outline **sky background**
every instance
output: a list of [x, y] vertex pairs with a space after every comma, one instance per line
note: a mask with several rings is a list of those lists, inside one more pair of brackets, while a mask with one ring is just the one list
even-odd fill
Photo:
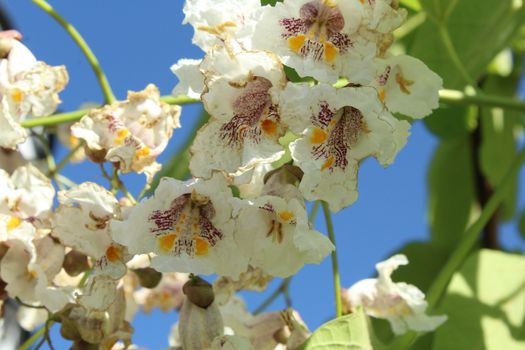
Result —
[[[359, 280], [374, 275], [374, 265], [410, 241], [426, 240], [429, 236], [426, 214], [427, 199], [426, 172], [437, 141], [425, 128], [422, 122], [415, 122], [408, 143], [393, 165], [384, 170], [374, 159], [366, 160], [361, 168], [359, 181], [360, 198], [356, 204], [334, 216], [342, 284], [346, 288]], [[137, 0], [55, 0], [51, 4], [80, 31], [98, 58], [117, 97], [123, 100], [128, 90], [142, 90], [149, 83], [157, 84], [162, 95], [169, 95], [178, 80], [169, 69], [179, 58], [201, 58], [204, 54], [190, 42], [194, 30], [189, 26], [183, 26], [182, 0], [141, 1]], [[16, 28], [23, 33], [25, 43], [39, 59], [51, 65], [66, 65], [70, 76], [70, 83], [61, 95], [63, 103], [59, 108], [63, 111], [76, 110], [84, 102], [101, 102], [103, 98], [97, 82], [84, 56], [58, 24], [29, 0], [0, 0], [2, 6], [11, 17]], [[305, 266], [293, 280], [290, 288], [293, 304], [312, 330], [334, 315], [333, 291], [330, 259], [328, 257], [320, 266]], [[149, 316], [139, 314], [133, 324], [135, 328], [134, 343], [151, 349], [166, 348], [169, 330], [176, 319], [176, 312], [166, 314], [155, 312]], [[181, 119], [182, 128], [175, 131], [169, 147], [160, 158], [161, 162], [169, 158], [180, 146], [197, 118], [201, 107], [195, 105], [184, 107]], [[76, 182], [93, 181], [107, 185], [96, 166], [85, 163], [64, 168], [64, 174]], [[502, 227], [501, 239], [507, 248], [525, 250], [525, 244], [518, 237], [514, 223]], [[265, 293], [244, 293], [246, 300], [252, 311], [280, 283], [276, 279]], [[124, 176], [129, 189], [136, 195], [143, 186], [144, 176]], [[66, 347], [54, 328], [54, 343], [59, 350]], [[318, 215], [315, 228], [325, 233], [323, 215]], [[285, 305], [279, 299], [269, 310], [277, 310]], [[520, 210], [525, 206], [525, 196], [519, 192]], [[67, 151], [59, 149], [55, 158], [60, 159]], [[525, 180], [523, 171], [520, 179]]]

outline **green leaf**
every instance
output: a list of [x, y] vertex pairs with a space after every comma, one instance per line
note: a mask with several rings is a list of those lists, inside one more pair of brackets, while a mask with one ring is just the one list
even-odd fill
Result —
[[436, 310], [437, 314], [447, 314], [450, 319], [435, 331], [433, 350], [470, 350], [474, 349], [497, 350], [525, 349], [525, 328], [523, 323], [525, 318], [525, 257], [491, 250], [482, 250], [471, 255], [460, 270], [453, 277], [440, 307]]
[[263, 6], [268, 5], [275, 6], [276, 2], [280, 2], [283, 0], [261, 0], [261, 5]]
[[[513, 162], [517, 154], [517, 145], [515, 137], [515, 128], [519, 118], [520, 114], [514, 111], [505, 111], [501, 109], [493, 108], [494, 109], [483, 108], [481, 118], [481, 140], [480, 157], [481, 169], [493, 189], [498, 185]], [[484, 91], [496, 95], [508, 97], [515, 97], [515, 93], [518, 81], [513, 77], [505, 78], [497, 76], [489, 76], [484, 85]], [[516, 173], [513, 183], [508, 192], [502, 208], [502, 219], [507, 220], [512, 219], [516, 210], [518, 175]]]
[[477, 122], [475, 112], [475, 108], [471, 108], [459, 106], [441, 106], [440, 108], [434, 111], [431, 115], [424, 119], [424, 122], [426, 126], [432, 133], [441, 138], [451, 138], [469, 134], [476, 126]]
[[445, 27], [450, 35], [454, 47], [463, 65], [472, 78], [476, 81], [482, 75], [493, 58], [507, 46], [523, 22], [525, 11], [522, 5], [513, 0], [424, 0], [421, 4], [431, 19], [427, 21], [419, 28], [415, 39], [409, 53], [421, 59], [444, 79], [444, 85], [449, 88], [461, 88], [465, 86], [466, 82], [452, 61], [446, 47], [443, 43], [439, 29], [441, 25]]
[[523, 211], [520, 216], [518, 224], [518, 229], [521, 236], [521, 237], [525, 239], [525, 211]]
[[458, 243], [467, 225], [475, 197], [473, 167], [470, 142], [468, 136], [443, 140], [436, 151], [429, 169], [428, 179], [429, 193], [429, 218], [433, 243], [446, 249], [450, 249]]
[[332, 320], [318, 328], [312, 335], [298, 350], [373, 350], [370, 334], [368, 330], [367, 318], [362, 309], [358, 308], [355, 312], [349, 315]]
[[423, 8], [422, 7], [419, 0], [400, 0], [400, 4], [407, 8], [408, 8], [415, 11], [419, 11]]

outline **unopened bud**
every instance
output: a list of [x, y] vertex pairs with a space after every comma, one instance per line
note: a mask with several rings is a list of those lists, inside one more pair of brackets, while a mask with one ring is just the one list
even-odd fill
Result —
[[144, 268], [134, 269], [133, 271], [137, 276], [139, 280], [140, 286], [150, 289], [154, 288], [158, 285], [162, 278], [162, 274], [154, 269], [149, 267]]
[[217, 337], [223, 335], [224, 331], [222, 316], [217, 306], [214, 302], [206, 308], [199, 307], [186, 297], [179, 315], [179, 335], [183, 350], [198, 350], [210, 348], [213, 340]]
[[183, 287], [183, 292], [192, 303], [202, 308], [207, 308], [213, 303], [214, 299], [214, 294], [213, 290], [212, 285], [203, 279], [199, 277], [192, 277]]
[[64, 258], [63, 267], [67, 274], [73, 277], [77, 276], [82, 273], [86, 271], [90, 268], [87, 256], [84, 254], [75, 250], [72, 250], [66, 254]]

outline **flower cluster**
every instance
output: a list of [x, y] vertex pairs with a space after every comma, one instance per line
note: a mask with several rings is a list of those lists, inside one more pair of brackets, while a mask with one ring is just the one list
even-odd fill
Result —
[[30, 116], [35, 117], [41, 117], [50, 115], [55, 111], [60, 101], [58, 93], [63, 90], [68, 81], [68, 75], [64, 66], [52, 67], [41, 61], [37, 60], [30, 50], [19, 41], [20, 36], [2, 35], [0, 39], [0, 124], [1, 131], [0, 148], [15, 149], [17, 145], [23, 143], [28, 135], [26, 130], [20, 126], [20, 122]]
[[[19, 309], [24, 324], [32, 328], [47, 317], [41, 306], [62, 322], [61, 333], [79, 347], [86, 343], [105, 349], [130, 346], [132, 330], [130, 323], [137, 309], [180, 310], [180, 326], [174, 328], [172, 345], [190, 349], [297, 349], [311, 333], [294, 310], [257, 315], [250, 314], [235, 293], [241, 289], [263, 290], [273, 277], [290, 278], [306, 264], [318, 264], [336, 248], [327, 237], [314, 229], [306, 209], [306, 201], [326, 201], [332, 211], [338, 211], [357, 200], [357, 179], [360, 161], [373, 155], [384, 167], [392, 163], [409, 136], [410, 124], [392, 113], [421, 119], [437, 107], [441, 79], [414, 57], [389, 55], [394, 30], [402, 24], [407, 14], [394, 0], [286, 0], [274, 6], [261, 6], [259, 0], [186, 0], [184, 20], [195, 28], [194, 42], [206, 53], [202, 60], [182, 59], [171, 68], [180, 81], [172, 93], [200, 99], [211, 119], [198, 132], [191, 147], [190, 180], [161, 179], [152, 196], [137, 203], [118, 177], [123, 173], [145, 173], [148, 187], [161, 167], [155, 159], [165, 150], [179, 122], [181, 108], [162, 102], [158, 89], [150, 84], [141, 92], [129, 92], [127, 99], [93, 109], [70, 127], [69, 143], [99, 165], [111, 184], [111, 191], [88, 181], [57, 192], [58, 208], [53, 208], [55, 191], [49, 179], [33, 166], [23, 166], [10, 175], [0, 171], [0, 276], [8, 296], [17, 299], [26, 307]], [[36, 117], [52, 114], [59, 100], [57, 94], [68, 80], [64, 67], [50, 67], [37, 60], [16, 38], [0, 38], [0, 147], [14, 148], [28, 136], [18, 123], [28, 115]], [[407, 261], [399, 256], [378, 265], [379, 279], [361, 281], [347, 292], [348, 310], [360, 304], [370, 316], [388, 318], [396, 332], [433, 330], [445, 320], [441, 317], [424, 317], [425, 297], [414, 286], [392, 283], [390, 273]], [[199, 275], [220, 275], [212, 287], [195, 277]], [[105, 161], [113, 167], [111, 176], [105, 169]], [[116, 198], [119, 190], [129, 198]]]
[[[327, 201], [333, 211], [338, 211], [357, 200], [357, 178], [360, 161], [372, 155], [384, 166], [391, 164], [409, 136], [410, 123], [395, 118], [394, 113], [400, 113], [413, 118], [422, 118], [438, 107], [438, 93], [443, 81], [417, 59], [406, 55], [393, 56], [387, 51], [393, 40], [392, 31], [402, 24], [407, 12], [397, 6], [397, 2], [388, 0], [367, 1], [307, 0], [278, 2], [275, 6], [260, 6], [259, 1], [187, 1], [184, 10], [187, 22], [195, 28], [193, 41], [207, 53], [203, 60], [181, 60], [171, 68], [181, 81], [173, 92], [200, 96], [211, 119], [199, 133], [192, 148], [193, 156], [190, 167], [195, 176], [209, 178], [212, 171], [221, 171], [238, 178], [258, 167], [280, 160], [288, 147], [294, 162], [304, 173], [298, 186], [304, 199]], [[286, 133], [292, 134], [296, 140], [284, 146], [281, 140]]]

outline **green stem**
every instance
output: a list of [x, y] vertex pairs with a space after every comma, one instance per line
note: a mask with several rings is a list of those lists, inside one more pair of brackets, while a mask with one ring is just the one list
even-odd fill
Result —
[[[336, 312], [336, 317], [341, 317], [343, 314], [342, 300], [341, 293], [341, 287], [339, 271], [338, 265], [337, 250], [335, 249], [331, 253], [332, 263], [333, 280], [335, 296]], [[336, 248], [335, 235], [331, 215], [327, 202], [322, 202], [322, 205], [325, 218], [326, 226], [328, 233], [329, 239]]]
[[75, 147], [71, 149], [67, 155], [56, 165], [54, 169], [50, 169], [48, 176], [52, 177], [56, 175], [62, 170], [65, 165], [69, 163], [76, 153], [78, 151], [83, 147], [83, 143], [81, 140]]
[[71, 37], [82, 51], [92, 68], [98, 80], [100, 86], [105, 97], [106, 103], [113, 103], [116, 99], [108, 81], [102, 69], [101, 68], [97, 58], [92, 51], [84, 39], [74, 26], [69, 23], [66, 19], [56, 12], [54, 8], [44, 0], [32, 0], [33, 2], [56, 20], [65, 30]]
[[[28, 338], [19, 348], [18, 346], [18, 350], [29, 350], [34, 343], [43, 336], [46, 331], [46, 327], [44, 326], [39, 329], [39, 330], [32, 334], [30, 338]], [[53, 324], [49, 324], [47, 328], [48, 328]]]
[[452, 62], [467, 84], [471, 85], [473, 87], [477, 86], [474, 81], [468, 72], [460, 58], [454, 46], [447, 28], [444, 24], [440, 23], [439, 27], [439, 31], [442, 41], [449, 56]]
[[[525, 161], [525, 147], [517, 156], [514, 162], [486, 204], [480, 215], [474, 223], [470, 225], [456, 249], [454, 250], [427, 293], [428, 309], [430, 311], [435, 308], [445, 292], [449, 282], [454, 274], [461, 266], [478, 241], [483, 229], [503, 201], [508, 191], [514, 177]], [[394, 350], [401, 349], [408, 349], [418, 336], [414, 331], [396, 339], [389, 347]]]
[[426, 12], [421, 11], [411, 17], [400, 27], [394, 31], [394, 35], [396, 40], [400, 40], [406, 36], [411, 33], [426, 21], [427, 17]]
[[444, 89], [439, 91], [440, 98], [440, 102], [445, 104], [465, 106], [466, 105], [473, 105], [485, 107], [495, 107], [510, 110], [525, 111], [525, 102], [516, 99], [484, 94], [485, 93], [478, 93], [473, 95], [469, 95], [457, 90], [452, 90]]
[[291, 280], [291, 277], [287, 277], [289, 278], [284, 279], [275, 291], [257, 307], [253, 314], [256, 315], [260, 313], [266, 309], [274, 301], [282, 294], [288, 293], [287, 292], [287, 291], [289, 284]]
[[[63, 123], [71, 122], [75, 122], [79, 120], [91, 110], [89, 109], [82, 109], [84, 110], [79, 110], [65, 113], [61, 113], [46, 117], [34, 118], [22, 121], [21, 124], [22, 127], [29, 128], [40, 126], [51, 126]], [[186, 96], [173, 97], [171, 96], [164, 96], [160, 98], [163, 102], [174, 105], [183, 105], [197, 103], [201, 101], [199, 100], [190, 98]]]

